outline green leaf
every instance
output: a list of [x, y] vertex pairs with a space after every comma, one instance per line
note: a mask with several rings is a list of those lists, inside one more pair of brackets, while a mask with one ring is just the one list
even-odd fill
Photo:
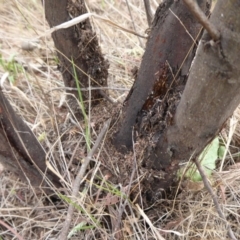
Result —
[[218, 157], [219, 159], [223, 159], [223, 158], [226, 148], [225, 146], [221, 145], [218, 150]]
[[39, 142], [41, 142], [45, 140], [46, 138], [46, 132], [44, 132], [40, 134], [37, 139], [38, 139]]
[[87, 226], [86, 224], [88, 223], [85, 221], [84, 221], [80, 223], [72, 229], [69, 233], [67, 237], [67, 239], [71, 238], [72, 236], [73, 235], [77, 232], [83, 230], [92, 229], [96, 227], [92, 225]]
[[219, 142], [218, 136], [206, 147], [199, 157], [200, 162], [201, 160], [201, 165], [207, 169], [212, 170], [214, 170], [216, 166], [215, 163], [215, 162], [218, 158]]
[[[200, 161], [202, 167], [207, 177], [211, 175], [213, 170], [216, 168], [216, 164], [215, 163], [219, 156], [219, 140], [217, 136], [207, 147], [206, 147], [200, 155], [198, 159], [198, 161]], [[202, 178], [194, 163], [192, 163], [192, 162], [188, 164], [186, 172], [184, 176], [192, 181], [196, 182], [198, 181], [202, 181]], [[181, 177], [185, 171], [182, 167], [179, 172], [177, 176]]]

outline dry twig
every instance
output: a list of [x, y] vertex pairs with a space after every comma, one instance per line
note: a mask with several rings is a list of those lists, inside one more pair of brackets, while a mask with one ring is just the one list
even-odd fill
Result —
[[149, 0], [144, 0], [144, 5], [146, 13], [148, 24], [149, 27], [151, 27], [153, 16], [151, 9], [150, 3]]
[[[126, 2], [129, 13], [132, 23], [134, 31], [135, 32], [136, 32], [136, 28], [135, 25], [131, 11], [128, 1], [129, 0], [125, 0]], [[137, 35], [139, 42], [140, 46], [143, 47], [142, 40], [141, 42], [140, 36]]]
[[[112, 87], [105, 87], [102, 86], [98, 87], [93, 87], [81, 88], [81, 91], [97, 90], [113, 90], [123, 91], [127, 91], [131, 90], [128, 88]], [[78, 90], [78, 88], [70, 87], [56, 87], [51, 89], [46, 93], [52, 92], [50, 91], [63, 90], [70, 90], [70, 91], [74, 90]]]
[[[128, 187], [126, 194], [127, 198], [125, 200], [123, 204], [122, 202], [122, 198], [121, 200], [119, 210], [119, 212], [116, 225], [114, 230], [114, 234], [115, 234], [120, 230], [120, 226], [122, 218], [123, 213], [126, 206], [128, 202], [128, 198], [130, 194], [131, 185], [132, 185], [137, 168], [137, 164], [135, 148], [133, 147], [133, 154], [134, 152], [133, 159], [134, 157], [133, 162], [133, 169], [130, 179]], [[133, 142], [133, 146], [134, 146], [134, 140]]]
[[[88, 166], [94, 154], [97, 150], [105, 135], [109, 127], [111, 120], [110, 118], [105, 124], [97, 138], [97, 139], [93, 147], [86, 158], [84, 159], [81, 167], [77, 175], [73, 184], [72, 193], [72, 197], [75, 198], [77, 197], [79, 190], [80, 185], [84, 176]], [[65, 222], [62, 230], [58, 238], [59, 240], [63, 240], [67, 239], [67, 236], [71, 222], [74, 209], [74, 205], [72, 204], [70, 204], [68, 208], [68, 210]]]
[[201, 176], [205, 187], [211, 196], [213, 200], [215, 207], [218, 213], [218, 214], [223, 221], [227, 224], [228, 236], [233, 240], [237, 240], [237, 239], [234, 234], [231, 228], [231, 227], [225, 217], [218, 202], [217, 197], [214, 193], [212, 188], [207, 178], [201, 165], [198, 160], [194, 160], [194, 164], [195, 163], [198, 170]]
[[[94, 17], [105, 22], [122, 30], [123, 31], [136, 35], [141, 43], [140, 38], [147, 38], [136, 32], [123, 27], [108, 19], [102, 17], [96, 14], [92, 13], [87, 13], [83, 14], [70, 20], [56, 26], [55, 26], [48, 30], [44, 33], [36, 38], [37, 39], [42, 38], [56, 31], [61, 29], [65, 29], [73, 26], [82, 22], [88, 18], [90, 17]], [[135, 30], [135, 26], [134, 24], [134, 28]]]
[[24, 240], [23, 237], [22, 237], [11, 227], [5, 223], [1, 220], [0, 219], [0, 224], [6, 228], [10, 231], [20, 240]]

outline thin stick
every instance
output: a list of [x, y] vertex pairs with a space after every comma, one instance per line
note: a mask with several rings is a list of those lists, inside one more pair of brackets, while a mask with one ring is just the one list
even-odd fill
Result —
[[214, 41], [218, 41], [220, 38], [220, 33], [214, 25], [210, 22], [197, 3], [197, 1], [193, 0], [183, 0], [187, 6], [193, 14], [207, 31], [211, 37]]
[[[126, 88], [108, 87], [89, 87], [85, 88], [82, 88], [79, 90], [84, 91], [89, 91], [87, 92], [91, 93], [92, 90], [99, 90], [100, 95], [104, 98], [111, 103], [115, 105], [119, 103], [120, 102], [116, 101], [113, 99], [107, 94], [103, 91], [105, 89], [109, 89], [123, 91], [128, 91], [130, 90]], [[66, 87], [55, 87], [57, 88], [53, 88], [48, 91], [47, 92], [47, 93], [58, 90], [66, 90], [71, 91], [78, 90], [78, 88]], [[89, 94], [90, 97], [91, 94]]]
[[[135, 175], [135, 173], [137, 169], [136, 153], [135, 150], [133, 137], [132, 136], [133, 150], [133, 168], [129, 182], [128, 188], [126, 194], [127, 198], [125, 200], [123, 204], [121, 198], [120, 206], [118, 212], [119, 212], [116, 224], [114, 231], [114, 235], [115, 234], [120, 230], [120, 225], [123, 213], [127, 204], [129, 200], [128, 198], [129, 198], [131, 186], [133, 182], [133, 179]], [[133, 136], [133, 133], [132, 134]]]
[[234, 234], [231, 228], [231, 227], [225, 217], [218, 202], [217, 197], [214, 193], [212, 188], [208, 181], [203, 169], [201, 165], [197, 159], [193, 161], [195, 163], [198, 170], [201, 176], [205, 187], [212, 197], [214, 204], [219, 216], [227, 225], [228, 236], [233, 240], [237, 240], [237, 239]]
[[[136, 32], [136, 30], [135, 23], [134, 23], [131, 11], [128, 1], [129, 0], [125, 0], [126, 2], [129, 13], [132, 23], [134, 31]], [[141, 47], [143, 47], [142, 40], [141, 42], [140, 36], [137, 36]]]
[[[188, 30], [187, 29], [186, 27], [181, 20], [171, 9], [170, 7], [169, 10], [177, 19], [181, 25], [182, 25], [186, 32], [193, 41], [195, 45], [196, 47], [197, 45], [197, 44], [195, 40]], [[197, 38], [196, 39], [197, 41]]]
[[[101, 87], [93, 87], [81, 88], [81, 91], [99, 90], [110, 90], [125, 91], [129, 91], [129, 88], [125, 88], [113, 87], [103, 87], [99, 86]], [[67, 90], [71, 91], [78, 90], [77, 88], [69, 87], [55, 87], [57, 88], [53, 88], [46, 92], [48, 93], [52, 91], [61, 90]]]
[[151, 28], [152, 22], [153, 17], [150, 4], [149, 0], [144, 0], [144, 5], [147, 18], [149, 28], [150, 26]]
[[[99, 135], [98, 136], [94, 145], [89, 153], [86, 158], [84, 158], [82, 165], [74, 181], [72, 191], [72, 197], [75, 198], [77, 197], [81, 183], [86, 171], [89, 164], [94, 154], [97, 150], [105, 135], [109, 127], [111, 120], [110, 118], [104, 125]], [[74, 205], [72, 204], [70, 204], [68, 208], [68, 210], [65, 222], [64, 223], [63, 228], [58, 238], [60, 240], [66, 240], [70, 226], [73, 214], [74, 209]]]
[[80, 23], [80, 22], [84, 21], [88, 18], [90, 17], [94, 17], [107, 23], [120, 29], [124, 31], [135, 35], [139, 37], [139, 41], [141, 36], [141, 38], [147, 38], [138, 33], [120, 26], [120, 25], [117, 24], [108, 19], [102, 17], [96, 14], [92, 13], [86, 13], [65, 22], [50, 29], [41, 35], [35, 38], [36, 39], [42, 38], [56, 31], [61, 29], [65, 29], [73, 26]]
[[166, 239], [162, 237], [158, 229], [154, 226], [152, 222], [142, 209], [140, 207], [137, 203], [136, 206], [139, 214], [143, 217], [144, 221], [148, 224], [152, 231], [155, 235], [154, 237], [156, 237], [155, 239], [161, 240], [165, 240]]
[[1, 220], [0, 219], [0, 224], [6, 228], [10, 231], [20, 240], [24, 240], [23, 237], [22, 237], [11, 227], [7, 224]]

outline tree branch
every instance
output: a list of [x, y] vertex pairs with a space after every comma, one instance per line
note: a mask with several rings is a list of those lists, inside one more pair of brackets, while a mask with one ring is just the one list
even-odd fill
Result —
[[210, 22], [206, 16], [202, 11], [195, 0], [183, 0], [192, 13], [198, 20], [207, 31], [211, 37], [214, 41], [218, 41], [220, 38], [220, 33], [214, 25]]

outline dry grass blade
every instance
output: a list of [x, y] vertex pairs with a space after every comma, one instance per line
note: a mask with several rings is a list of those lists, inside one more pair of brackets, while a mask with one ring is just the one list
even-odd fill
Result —
[[0, 221], [0, 225], [1, 225], [5, 227], [10, 231], [20, 240], [24, 240], [16, 231], [1, 220]]
[[180, 18], [170, 9], [169, 10], [178, 20], [185, 30], [186, 32], [193, 41], [193, 42], [195, 45], [196, 47], [197, 45], [196, 40], [192, 37], [194, 36], [192, 36], [184, 25]]
[[[97, 150], [97, 149], [101, 143], [109, 127], [111, 120], [110, 118], [105, 124], [97, 138], [97, 139], [93, 147], [86, 158], [82, 161], [82, 165], [74, 181], [73, 186], [72, 194], [72, 198], [76, 198], [78, 194], [80, 185], [81, 183], [88, 166], [93, 156]], [[61, 240], [65, 240], [67, 237], [69, 229], [71, 222], [74, 209], [74, 207], [71, 203], [68, 208], [68, 210], [65, 222], [62, 230], [60, 234], [58, 239]]]
[[[132, 23], [134, 31], [136, 32], [136, 29], [135, 24], [133, 19], [131, 10], [129, 5], [128, 0], [125, 0], [127, 5], [128, 10]], [[140, 38], [139, 39], [139, 35], [138, 38], [140, 46], [144, 47], [143, 46], [143, 45]]]
[[155, 236], [155, 239], [161, 240], [165, 240], [166, 239], [162, 237], [159, 232], [153, 225], [151, 221], [148, 217], [140, 207], [138, 204], [136, 206], [139, 212], [147, 223], [148, 223], [153, 232]]
[[[130, 179], [126, 195], [128, 198], [126, 198], [124, 202], [122, 204], [122, 197], [121, 200], [121, 205], [119, 211], [116, 225], [114, 229], [114, 233], [117, 233], [120, 229], [121, 222], [123, 213], [128, 202], [129, 195], [130, 195], [130, 191], [134, 178], [135, 174], [137, 170], [137, 164], [136, 157], [135, 146], [133, 149], [133, 168]], [[133, 141], [133, 147], [134, 145], [134, 139]]]
[[106, 22], [113, 26], [114, 26], [124, 31], [135, 35], [142, 38], [146, 38], [146, 37], [139, 34], [135, 31], [130, 30], [123, 27], [119, 25], [108, 19], [102, 17], [96, 14], [92, 13], [85, 13], [78, 17], [73, 18], [73, 19], [58, 25], [50, 29], [40, 36], [35, 39], [37, 39], [42, 38], [58, 30], [68, 28], [73, 26], [79, 23], [84, 21], [85, 20], [90, 17], [94, 17], [98, 19]]
[[235, 133], [238, 121], [235, 116], [234, 118], [234, 116], [230, 118], [229, 125], [229, 130], [226, 145], [225, 143], [226, 149], [224, 152], [224, 156], [223, 154], [222, 161], [220, 167], [220, 172], [222, 172], [226, 157], [226, 156], [229, 151], [230, 144], [233, 138], [234, 133]]
[[220, 218], [226, 223], [228, 234], [230, 238], [230, 239], [234, 240], [238, 240], [237, 239], [234, 234], [231, 228], [231, 227], [225, 217], [223, 211], [222, 211], [219, 203], [217, 199], [217, 196], [215, 195], [213, 190], [207, 178], [201, 165], [198, 160], [195, 160], [194, 162], [196, 165], [198, 170], [201, 175], [205, 187], [208, 191], [212, 197], [213, 201]]

